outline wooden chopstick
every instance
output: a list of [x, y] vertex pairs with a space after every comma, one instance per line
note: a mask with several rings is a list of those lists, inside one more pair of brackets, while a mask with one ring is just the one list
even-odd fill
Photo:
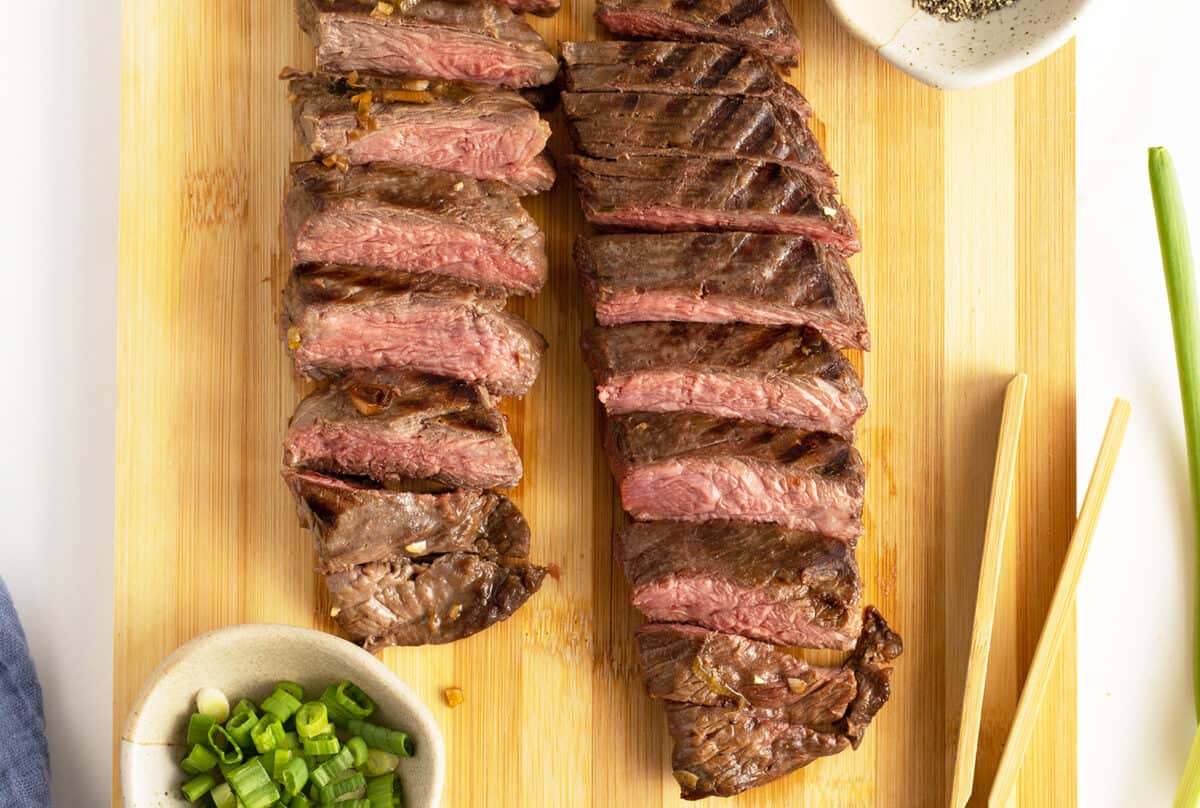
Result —
[[988, 801], [989, 808], [1004, 808], [1010, 798], [1048, 686], [1056, 656], [1066, 629], [1076, 590], [1125, 433], [1131, 411], [1129, 403], [1119, 399], [1113, 405], [1108, 424], [1084, 499], [1051, 604], [1017, 708], [1016, 715], [1006, 743]]
[[1010, 381], [1006, 388], [990, 497], [971, 638], [951, 795], [951, 808], [965, 808], [972, 792], [984, 694], [1004, 548], [1012, 502], [1028, 377], [1020, 373]]

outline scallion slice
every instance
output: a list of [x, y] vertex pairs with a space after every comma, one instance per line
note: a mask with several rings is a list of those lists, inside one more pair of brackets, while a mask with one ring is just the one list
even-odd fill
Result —
[[337, 754], [325, 761], [310, 773], [310, 778], [316, 787], [321, 788], [327, 785], [339, 774], [351, 767], [353, 760], [353, 756], [348, 748], [342, 748]]
[[269, 714], [262, 716], [255, 725], [251, 732], [251, 736], [254, 746], [258, 753], [265, 754], [274, 750], [283, 738], [284, 732], [282, 725], [278, 720]]
[[329, 733], [331, 729], [328, 716], [328, 708], [323, 702], [308, 702], [301, 706], [295, 716], [296, 731], [300, 739], [311, 739]]
[[353, 719], [366, 719], [375, 711], [375, 704], [365, 692], [351, 681], [345, 680], [336, 685], [333, 690], [333, 697], [338, 707], [339, 712], [344, 714]]
[[287, 731], [279, 742], [278, 748], [296, 751], [300, 750], [301, 748], [297, 733], [294, 731]]
[[195, 713], [190, 716], [188, 725], [187, 736], [187, 741], [189, 745], [203, 744], [208, 743], [208, 735], [210, 728], [217, 722], [211, 717], [199, 713]]
[[304, 754], [311, 757], [320, 757], [334, 755], [340, 751], [341, 745], [337, 738], [332, 735], [326, 735], [315, 738], [302, 740], [302, 746]]
[[279, 749], [277, 748], [265, 757], [270, 763], [269, 769], [272, 779], [277, 782], [282, 782], [282, 772], [293, 757], [293, 753], [289, 750]]
[[197, 744], [192, 747], [189, 753], [181, 762], [181, 766], [188, 774], [197, 775], [208, 773], [216, 767], [219, 761], [216, 755], [205, 746]]
[[412, 757], [415, 753], [415, 746], [412, 739], [405, 733], [393, 730], [363, 721], [352, 718], [347, 724], [348, 731], [353, 735], [361, 736], [367, 743], [369, 747], [381, 749], [403, 757]]
[[370, 802], [366, 799], [351, 799], [347, 800], [341, 800], [335, 803], [329, 804], [330, 808], [371, 808]]
[[226, 730], [238, 746], [244, 750], [253, 748], [252, 732], [258, 721], [257, 715], [253, 712], [235, 712], [229, 719], [225, 726]]
[[189, 781], [182, 786], [182, 792], [185, 798], [189, 802], [195, 802], [209, 792], [216, 784], [215, 780], [211, 775], [203, 774]]
[[362, 790], [366, 788], [366, 780], [364, 776], [357, 772], [350, 770], [324, 786], [320, 787], [319, 796], [323, 803], [332, 803]]
[[261, 703], [261, 708], [264, 712], [273, 716], [280, 722], [284, 723], [296, 713], [301, 708], [301, 701], [287, 691], [278, 687]]
[[242, 698], [234, 705], [231, 712], [231, 716], [236, 716], [244, 713], [248, 713], [254, 716], [256, 721], [258, 717], [257, 707], [254, 703], [248, 699]]
[[225, 728], [215, 723], [209, 727], [207, 735], [207, 745], [217, 754], [219, 762], [227, 765], [240, 763], [244, 760], [242, 750]]
[[229, 772], [227, 779], [239, 799], [245, 804], [246, 808], [267, 808], [279, 799], [279, 792], [261, 761], [256, 758]]
[[288, 805], [288, 808], [311, 808], [312, 804], [308, 797], [301, 793], [298, 793], [292, 797]]
[[367, 759], [369, 751], [368, 746], [363, 738], [355, 736], [346, 741], [345, 746], [350, 750], [353, 757], [353, 763], [354, 767], [359, 768], [363, 766]]
[[398, 792], [398, 781], [393, 772], [370, 779], [367, 784], [367, 795], [371, 808], [392, 808], [395, 796]]
[[230, 703], [224, 692], [216, 688], [207, 687], [201, 689], [196, 696], [197, 711], [214, 719], [216, 723], [224, 723], [230, 715]]
[[237, 804], [237, 797], [233, 792], [231, 787], [226, 781], [215, 786], [209, 794], [216, 808], [236, 808]]
[[399, 763], [399, 756], [383, 750], [373, 748], [368, 750], [368, 755], [363, 768], [366, 774], [371, 777], [377, 777], [395, 770]]
[[309, 780], [309, 768], [302, 757], [292, 757], [283, 768], [281, 775], [281, 781], [285, 794], [292, 797], [299, 795]]
[[305, 692], [302, 686], [295, 682], [285, 680], [278, 682], [275, 686], [274, 690], [282, 690], [290, 694], [299, 702], [303, 702]]

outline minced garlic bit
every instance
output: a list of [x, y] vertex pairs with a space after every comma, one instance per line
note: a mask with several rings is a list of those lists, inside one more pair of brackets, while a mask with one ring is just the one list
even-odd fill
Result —
[[788, 677], [787, 682], [789, 689], [793, 692], [799, 694], [803, 694], [809, 687], [808, 683], [803, 680], [798, 678]]
[[450, 687], [443, 690], [443, 696], [448, 706], [453, 709], [462, 704], [465, 699], [462, 689], [457, 687]]
[[287, 331], [287, 344], [290, 349], [294, 350], [301, 346], [302, 340], [302, 336], [300, 330], [295, 326], [290, 326]]
[[448, 613], [448, 619], [452, 621], [458, 619], [463, 610], [463, 605], [455, 603], [450, 609]]
[[325, 157], [321, 162], [325, 167], [330, 168], [336, 167], [343, 172], [348, 172], [349, 168], [349, 162], [345, 156], [336, 154]]
[[699, 780], [698, 776], [691, 772], [684, 770], [675, 770], [672, 773], [676, 781], [685, 789], [691, 790], [697, 786]]
[[461, 180], [459, 180], [452, 186], [452, 190], [456, 192], [461, 191], [465, 187], [465, 183]]
[[430, 103], [434, 100], [432, 95], [424, 90], [394, 89], [388, 89], [381, 92], [381, 100], [393, 103], [412, 103], [423, 104]]
[[340, 613], [340, 607], [335, 607], [330, 608], [330, 617], [336, 618]]
[[429, 89], [430, 85], [430, 81], [426, 79], [410, 79], [402, 82], [400, 86], [404, 89], [419, 92], [423, 92]]
[[376, 17], [384, 17], [391, 16], [395, 10], [393, 3], [383, 0], [379, 0], [371, 13], [371, 16]]
[[838, 211], [835, 207], [823, 206], [822, 211], [826, 216], [832, 218], [836, 217]]
[[406, 544], [405, 551], [412, 555], [421, 555], [426, 552], [428, 544], [424, 539], [420, 541], [414, 542], [407, 545]]

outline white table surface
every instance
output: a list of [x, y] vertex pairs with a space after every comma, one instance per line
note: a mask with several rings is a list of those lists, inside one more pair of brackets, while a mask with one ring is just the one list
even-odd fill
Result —
[[[118, 1], [46, 0], [10, 5], [4, 71], [13, 104], [0, 133], [9, 173], [1, 220], [9, 258], [3, 263], [5, 315], [0, 322], [0, 345], [8, 345], [11, 391], [0, 398], [4, 454], [0, 483], [7, 514], [0, 532], [0, 570], [21, 612], [44, 689], [53, 760], [55, 804], [65, 808], [105, 805], [112, 773], [106, 728], [111, 708], [113, 531], [120, 15]], [[1080, 806], [1168, 805], [1195, 725], [1190, 692], [1192, 556], [1185, 496], [1186, 472], [1170, 332], [1145, 173], [1145, 147], [1160, 144], [1173, 147], [1191, 201], [1194, 234], [1200, 242], [1200, 66], [1200, 6], [1191, 0], [1097, 0], [1078, 41], [1078, 391], [1080, 491], [1086, 482], [1111, 400], [1118, 394], [1134, 403], [1134, 416], [1080, 593]]]

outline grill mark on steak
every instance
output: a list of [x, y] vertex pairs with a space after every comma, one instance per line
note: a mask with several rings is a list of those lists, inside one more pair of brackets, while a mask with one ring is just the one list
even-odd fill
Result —
[[812, 433], [693, 413], [638, 413], [608, 417], [605, 447], [620, 490], [624, 508], [637, 519], [700, 522], [723, 519], [776, 524], [795, 530], [822, 533], [852, 546], [861, 535], [865, 471], [857, 451], [844, 439], [828, 433]]
[[843, 668], [853, 672], [857, 685], [855, 696], [842, 718], [830, 725], [808, 725], [791, 721], [783, 708], [747, 706], [748, 707], [714, 706], [667, 701], [668, 728], [675, 743], [671, 762], [684, 799], [700, 799], [710, 796], [730, 796], [779, 778], [815, 760], [859, 745], [867, 726], [889, 696], [890, 663], [901, 653], [902, 642], [874, 608], [868, 608], [864, 617], [864, 628], [855, 651]]
[[[329, 73], [357, 71], [392, 76], [441, 78], [510, 87], [529, 87], [547, 84], [555, 78], [558, 64], [540, 36], [510, 8], [498, 4], [429, 0], [398, 7], [392, 15], [373, 16], [374, 3], [363, 0], [296, 0], [301, 26], [315, 41], [318, 68]], [[557, 0], [508, 0], [507, 6], [545, 8], [548, 12]]]
[[312, 393], [301, 402], [292, 418], [284, 443], [284, 465], [334, 474], [364, 476], [383, 482], [412, 478], [428, 478], [448, 485], [482, 488], [505, 488], [517, 485], [522, 475], [522, 462], [508, 433], [505, 418], [482, 387], [419, 374], [385, 374], [366, 377], [352, 377]]
[[468, 283], [497, 287], [517, 293], [533, 293], [543, 286], [547, 272], [544, 235], [523, 207], [515, 193], [502, 183], [476, 180], [459, 174], [398, 166], [353, 167], [344, 172], [309, 162], [295, 165], [292, 172], [293, 186], [286, 201], [285, 220], [294, 264], [336, 263], [447, 275]]
[[721, 521], [698, 523], [660, 521], [630, 523], [614, 536], [614, 553], [631, 585], [631, 601], [652, 622], [688, 623], [777, 644], [844, 650], [852, 647], [861, 627], [861, 582], [852, 549], [842, 540], [773, 526]]
[[[503, 181], [520, 193], [536, 193], [551, 188], [556, 175], [544, 152], [551, 129], [532, 105], [516, 92], [478, 92], [464, 84], [436, 82], [420, 93], [425, 101], [388, 101], [398, 91], [413, 95], [401, 81], [360, 76], [354, 83], [342, 76], [284, 71], [293, 99], [293, 121], [299, 139], [313, 154], [322, 157], [336, 155], [351, 164], [393, 163], [461, 173], [479, 179]], [[365, 116], [356, 102], [365, 94], [369, 94]]]
[[788, 111], [789, 116], [802, 121], [811, 114], [811, 107], [799, 91], [784, 81], [776, 69], [767, 59], [752, 51], [709, 42], [594, 41], [561, 43], [564, 70], [562, 76], [566, 89], [571, 92], [635, 92], [669, 94], [706, 94], [760, 97], [772, 101], [778, 109]]
[[[422, 280], [392, 273], [345, 267], [301, 268], [294, 272], [285, 291], [281, 326], [298, 372], [313, 379], [338, 377], [358, 371], [412, 371], [480, 383], [497, 395], [523, 395], [537, 378], [546, 344], [544, 338], [522, 319], [499, 308], [503, 298], [493, 291], [481, 290], [439, 279]], [[382, 288], [372, 288], [372, 277], [380, 276]]]
[[648, 156], [688, 156], [708, 158], [743, 158], [783, 163], [811, 177], [816, 186], [836, 194], [834, 175], [803, 118], [770, 98], [724, 95], [670, 94], [651, 92], [565, 93], [562, 98], [572, 137], [581, 153], [598, 158], [617, 159]]
[[799, 235], [833, 246], [845, 255], [859, 251], [860, 245], [854, 220], [829, 189], [816, 181], [808, 173], [789, 166], [746, 159], [647, 156], [632, 160], [610, 161], [572, 155], [570, 162], [585, 215], [591, 224], [602, 231], [631, 229], [658, 232], [701, 230], [732, 230]]
[[599, 397], [609, 413], [691, 411], [813, 431], [826, 430], [850, 437], [867, 401], [850, 363], [811, 327], [692, 323], [632, 323], [591, 329], [583, 337], [584, 355], [595, 376]]
[[502, 556], [527, 557], [529, 546], [529, 530], [515, 522], [516, 529], [497, 531], [494, 526], [511, 520], [516, 508], [507, 498], [497, 493], [466, 489], [432, 493], [388, 489], [313, 472], [288, 469], [282, 474], [294, 496], [301, 523], [313, 530], [321, 573], [348, 571], [361, 564], [416, 559], [453, 552], [471, 552], [492, 560]]
[[789, 66], [797, 64], [801, 45], [788, 11], [780, 0], [601, 0], [595, 12], [596, 19], [619, 38], [708, 41], [757, 51], [778, 64]]

